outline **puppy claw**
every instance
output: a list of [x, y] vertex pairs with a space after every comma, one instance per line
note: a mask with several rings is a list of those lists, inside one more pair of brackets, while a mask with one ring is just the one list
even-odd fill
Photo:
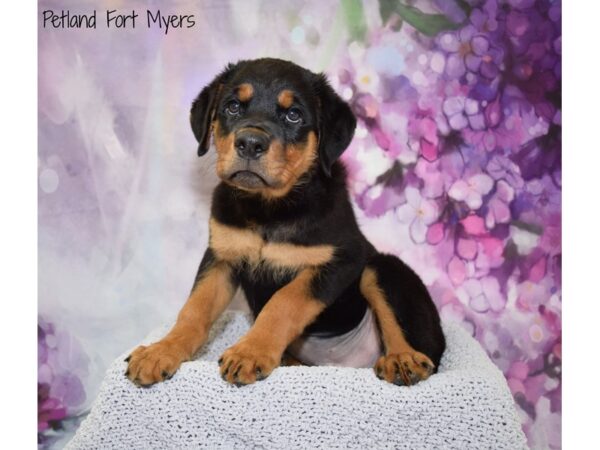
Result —
[[221, 375], [224, 380], [239, 387], [263, 380], [268, 376], [277, 365], [277, 359], [268, 354], [264, 354], [255, 350], [253, 345], [243, 344], [238, 344], [226, 350], [220, 359], [222, 363], [220, 366], [221, 370]]
[[374, 368], [377, 377], [393, 384], [401, 386], [410, 386], [428, 378], [433, 372], [435, 366], [427, 356], [419, 352], [414, 351], [395, 354], [390, 354], [380, 357]]
[[435, 366], [431, 363], [428, 361], [422, 361], [421, 363], [421, 367], [422, 367], [430, 373], [430, 374], [433, 373]]
[[165, 340], [146, 346], [141, 346], [134, 350], [126, 360], [129, 363], [125, 374], [132, 382], [141, 387], [148, 387], [157, 382], [164, 381], [172, 377], [183, 361], [187, 359], [186, 354], [181, 348]]

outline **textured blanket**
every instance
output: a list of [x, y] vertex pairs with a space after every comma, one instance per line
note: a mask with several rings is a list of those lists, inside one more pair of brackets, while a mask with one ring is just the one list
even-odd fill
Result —
[[[220, 379], [216, 361], [224, 350], [235, 342], [249, 327], [249, 319], [241, 313], [227, 312], [213, 327], [209, 341], [193, 361], [184, 364], [172, 379], [148, 388], [138, 388], [124, 377], [126, 352], [108, 370], [97, 400], [67, 449], [191, 449], [200, 448], [331, 449], [335, 448], [376, 449], [380, 448], [401, 449], [521, 449], [527, 447], [506, 381], [476, 341], [457, 325], [446, 323], [444, 329], [448, 346], [437, 374], [412, 387], [400, 387], [378, 380], [372, 370], [334, 367], [279, 367], [266, 380], [239, 389]], [[166, 325], [152, 333], [144, 343], [156, 341], [168, 331]]]

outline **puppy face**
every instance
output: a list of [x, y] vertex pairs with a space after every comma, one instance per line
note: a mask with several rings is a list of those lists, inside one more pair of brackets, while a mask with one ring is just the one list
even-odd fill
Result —
[[217, 153], [217, 174], [224, 182], [241, 190], [259, 194], [268, 198], [279, 198], [284, 196], [295, 186], [307, 181], [319, 170], [328, 176], [332, 165], [349, 144], [353, 134], [356, 122], [351, 110], [328, 85], [324, 76], [315, 74], [290, 62], [274, 59], [260, 59], [231, 65], [200, 93], [192, 106], [191, 118], [192, 128], [199, 142], [199, 156], [208, 150], [212, 129]]
[[313, 165], [317, 158], [316, 117], [318, 105], [316, 97], [312, 94], [309, 81], [300, 70], [282, 71], [279, 64], [280, 73], [271, 73], [263, 62], [247, 65], [233, 74], [229, 82], [223, 85], [221, 94], [215, 108], [215, 118], [213, 122], [216, 149], [218, 154], [217, 173], [225, 182], [243, 190], [260, 192], [275, 196], [285, 195]]

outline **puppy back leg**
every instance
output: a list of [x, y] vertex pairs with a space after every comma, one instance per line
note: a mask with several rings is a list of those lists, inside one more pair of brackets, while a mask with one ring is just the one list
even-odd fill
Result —
[[370, 260], [361, 277], [360, 289], [373, 311], [377, 320], [385, 350], [385, 354], [377, 362], [374, 368], [378, 377], [399, 385], [411, 385], [428, 378], [437, 369], [445, 346], [445, 342], [436, 308], [420, 278], [407, 266], [395, 256], [379, 254]]

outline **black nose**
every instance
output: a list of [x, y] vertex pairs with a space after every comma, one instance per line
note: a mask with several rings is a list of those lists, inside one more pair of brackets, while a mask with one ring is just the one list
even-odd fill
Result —
[[236, 134], [235, 145], [238, 155], [243, 158], [248, 159], [258, 159], [262, 154], [266, 152], [270, 144], [270, 140], [267, 134], [260, 130], [243, 130]]

